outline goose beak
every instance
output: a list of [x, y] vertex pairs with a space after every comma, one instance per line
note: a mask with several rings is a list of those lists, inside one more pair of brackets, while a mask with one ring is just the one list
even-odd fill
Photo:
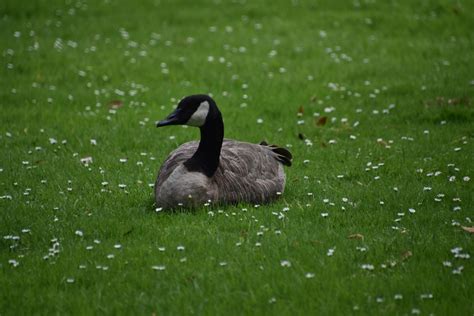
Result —
[[176, 109], [175, 111], [170, 114], [167, 118], [161, 121], [157, 122], [157, 125], [155, 126], [159, 127], [171, 125], [177, 125], [181, 124], [179, 117], [179, 109]]

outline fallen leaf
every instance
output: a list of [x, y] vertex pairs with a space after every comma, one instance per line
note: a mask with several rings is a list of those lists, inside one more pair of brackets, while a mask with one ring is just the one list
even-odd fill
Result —
[[129, 230], [124, 233], [123, 232], [123, 236], [126, 236], [130, 234], [131, 232], [132, 234], [133, 228], [130, 228]]
[[299, 113], [303, 114], [304, 112], [304, 107], [301, 105], [298, 110], [298, 114]]
[[474, 227], [470, 227], [462, 226], [460, 227], [465, 231], [470, 233], [474, 233]]
[[356, 233], [357, 234], [352, 234], [347, 237], [349, 239], [357, 239], [364, 240], [364, 236], [362, 234]]
[[385, 140], [380, 139], [376, 141], [378, 142], [377, 143], [383, 146], [387, 146], [388, 145], [387, 142], [383, 141]]
[[465, 98], [451, 98], [453, 99], [448, 99], [448, 105], [461, 105], [459, 104], [469, 105], [469, 99]]
[[406, 260], [412, 256], [413, 255], [411, 251], [407, 250], [409, 251], [404, 251], [406, 252], [402, 253], [401, 258], [402, 260]]
[[426, 100], [423, 102], [426, 107], [439, 106], [455, 106], [462, 105], [469, 106], [471, 105], [471, 101], [468, 97], [462, 96], [464, 97], [452, 98], [446, 98], [442, 96], [439, 96], [434, 99], [430, 100]]
[[115, 109], [117, 109], [123, 106], [123, 102], [120, 100], [113, 100], [109, 102], [109, 107]]
[[327, 121], [327, 117], [325, 116], [323, 116], [319, 118], [316, 123], [317, 126], [323, 126], [325, 125]]

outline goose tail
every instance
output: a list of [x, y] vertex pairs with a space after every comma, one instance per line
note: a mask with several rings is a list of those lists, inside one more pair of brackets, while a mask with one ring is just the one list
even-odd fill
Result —
[[286, 149], [273, 144], [271, 145], [266, 142], [267, 141], [263, 141], [259, 144], [262, 146], [265, 146], [270, 148], [276, 155], [276, 159], [284, 165], [289, 166], [293, 165], [292, 164], [292, 156], [291, 152]]

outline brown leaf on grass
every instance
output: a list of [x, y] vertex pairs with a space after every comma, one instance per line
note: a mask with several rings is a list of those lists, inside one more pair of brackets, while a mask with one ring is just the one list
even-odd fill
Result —
[[132, 228], [129, 229], [129, 230], [122, 234], [124, 235], [122, 236], [126, 236], [132, 233], [134, 229]]
[[402, 253], [401, 257], [402, 261], [406, 260], [412, 256], [413, 255], [411, 251], [408, 250], [406, 251], [403, 253]]
[[347, 237], [349, 239], [357, 239], [364, 240], [364, 236], [362, 234], [356, 233], [357, 234], [352, 234]]
[[454, 6], [451, 8], [453, 13], [456, 15], [460, 15], [462, 10], [461, 9], [461, 8], [457, 6]]
[[437, 106], [441, 107], [452, 106], [460, 106], [458, 105], [470, 106], [471, 104], [471, 100], [467, 97], [466, 96], [454, 98], [446, 98], [442, 96], [439, 96], [434, 99], [426, 100], [423, 102], [426, 108], [427, 107], [432, 107]]
[[379, 139], [378, 138], [377, 143], [383, 146], [387, 146], [388, 144], [388, 143], [381, 139]]
[[469, 105], [469, 99], [465, 98], [451, 98], [447, 100], [448, 105], [459, 105], [464, 104]]
[[303, 114], [304, 114], [304, 107], [301, 105], [298, 110], [298, 113]]
[[123, 106], [123, 102], [120, 100], [113, 100], [111, 101], [110, 101], [108, 105], [109, 105], [110, 108], [117, 109]]
[[470, 227], [462, 226], [460, 227], [465, 231], [470, 233], [474, 233], [474, 227]]
[[326, 116], [322, 116], [321, 118], [320, 116], [316, 123], [317, 126], [324, 126], [327, 122], [327, 118]]

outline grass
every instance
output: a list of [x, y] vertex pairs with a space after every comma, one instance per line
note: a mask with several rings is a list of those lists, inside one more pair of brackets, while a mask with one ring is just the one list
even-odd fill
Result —
[[[3, 1], [0, 5], [1, 68], [0, 73], [0, 236], [0, 314], [250, 314], [406, 314], [469, 315], [474, 313], [473, 262], [461, 254], [473, 254], [472, 236], [459, 226], [473, 226], [473, 91], [474, 7], [471, 1], [352, 1], [275, 1], [271, 5], [258, 1], [143, 1], [139, 4], [123, 1]], [[211, 92], [220, 107], [226, 126], [226, 137], [255, 142], [265, 140], [290, 147], [295, 157], [293, 166], [287, 169], [287, 188], [282, 198], [271, 205], [215, 206], [173, 213], [155, 212], [152, 187], [160, 165], [169, 152], [184, 142], [199, 137], [197, 130], [175, 127], [157, 130], [153, 121], [164, 118], [183, 95]], [[94, 162], [85, 167], [79, 160], [91, 156]]]

